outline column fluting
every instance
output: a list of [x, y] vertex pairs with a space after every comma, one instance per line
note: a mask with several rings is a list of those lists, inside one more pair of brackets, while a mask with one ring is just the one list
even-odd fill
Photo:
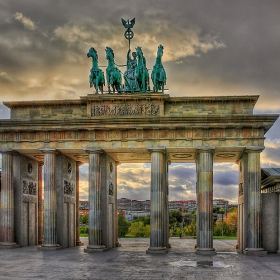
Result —
[[151, 195], [150, 218], [150, 223], [151, 227], [150, 234], [150, 246], [146, 252], [149, 253], [167, 253], [167, 237], [168, 235], [166, 231], [167, 230], [166, 223], [168, 220], [166, 216], [167, 214], [166, 208], [167, 206], [166, 199], [167, 191], [166, 178], [167, 174], [166, 155], [166, 150], [163, 146], [158, 148], [152, 148], [148, 149], [151, 155]]
[[196, 253], [206, 254], [210, 254], [215, 253], [215, 249], [213, 247], [213, 155], [215, 148], [213, 147], [198, 147], [197, 150], [196, 160], [197, 166], [197, 249]]

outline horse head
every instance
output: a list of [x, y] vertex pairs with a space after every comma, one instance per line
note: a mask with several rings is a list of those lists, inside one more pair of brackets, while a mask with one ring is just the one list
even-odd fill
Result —
[[143, 54], [142, 50], [140, 46], [137, 46], [136, 49], [136, 53], [138, 57], [142, 57], [143, 55]]
[[92, 47], [91, 47], [88, 52], [87, 55], [88, 59], [89, 57], [93, 57], [92, 58], [97, 60], [98, 59], [98, 55], [96, 50]]
[[113, 50], [109, 47], [107, 46], [105, 49], [106, 54], [106, 58], [107, 60], [112, 59], [114, 59], [114, 54]]
[[163, 49], [164, 49], [162, 45], [161, 44], [158, 46], [157, 57], [157, 58], [161, 58], [163, 55]]

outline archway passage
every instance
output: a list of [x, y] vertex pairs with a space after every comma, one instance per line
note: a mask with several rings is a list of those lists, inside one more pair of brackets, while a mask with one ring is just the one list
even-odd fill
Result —
[[[247, 253], [263, 251], [260, 238], [260, 163], [259, 156], [264, 147], [264, 135], [279, 115], [255, 115], [252, 110], [259, 96], [174, 97], [165, 94], [151, 93], [138, 93], [130, 95], [88, 95], [76, 100], [58, 101], [4, 102], [11, 110], [11, 119], [0, 122], [1, 154], [10, 156], [3, 156], [3, 166], [7, 166], [2, 174], [1, 205], [1, 214], [10, 222], [1, 225], [0, 244], [13, 244], [15, 240], [7, 237], [7, 232], [15, 230], [15, 224], [13, 218], [14, 205], [11, 174], [17, 163], [13, 164], [14, 152], [45, 164], [45, 180], [44, 239], [42, 247], [55, 249], [60, 248], [59, 237], [66, 231], [69, 237], [69, 227], [59, 229], [61, 219], [58, 213], [72, 213], [76, 184], [74, 176], [70, 181], [67, 166], [62, 164], [60, 169], [56, 167], [60, 156], [76, 162], [89, 162], [90, 224], [89, 251], [105, 250], [116, 246], [116, 216], [113, 211], [116, 206], [116, 179], [118, 162], [151, 162], [151, 214], [153, 221], [149, 252], [166, 252], [168, 237], [167, 233], [168, 169], [169, 162], [196, 162], [197, 167], [198, 221], [198, 253], [210, 253], [214, 251], [211, 236], [212, 228], [210, 215], [213, 192], [213, 161], [238, 161], [240, 166], [240, 204], [244, 203], [244, 224], [240, 226], [243, 236], [241, 249]], [[69, 204], [69, 208], [59, 209], [59, 205], [55, 203], [58, 199]], [[59, 189], [63, 193], [60, 198]], [[248, 216], [248, 212], [255, 213]]]

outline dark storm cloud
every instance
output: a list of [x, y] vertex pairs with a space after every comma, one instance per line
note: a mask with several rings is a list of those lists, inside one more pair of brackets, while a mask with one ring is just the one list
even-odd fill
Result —
[[227, 186], [228, 185], [237, 185], [238, 183], [238, 172], [235, 170], [218, 171], [218, 172], [214, 170], [214, 174], [213, 178], [214, 186], [215, 184]]

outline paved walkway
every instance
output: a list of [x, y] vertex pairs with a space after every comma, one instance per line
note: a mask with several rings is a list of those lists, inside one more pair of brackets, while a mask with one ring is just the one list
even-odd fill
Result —
[[[237, 241], [227, 240], [214, 240], [214, 246], [219, 254], [212, 256], [206, 256], [196, 255], [194, 251], [194, 245], [197, 240], [191, 239], [170, 238], [171, 247], [168, 254], [160, 255], [155, 255], [145, 254], [146, 250], [149, 246], [149, 239], [120, 239], [121, 247], [113, 249], [103, 253], [84, 253], [85, 246], [71, 248], [58, 251], [39, 251], [36, 246], [14, 249], [10, 250], [6, 249], [0, 249], [0, 279], [128, 279], [132, 280], [137, 279], [218, 279], [227, 280], [244, 279], [248, 280], [253, 279], [265, 279], [276, 280], [280, 279], [280, 255], [272, 254], [263, 257], [249, 256], [235, 253], [233, 247]], [[82, 241], [87, 241], [82, 238]]]

